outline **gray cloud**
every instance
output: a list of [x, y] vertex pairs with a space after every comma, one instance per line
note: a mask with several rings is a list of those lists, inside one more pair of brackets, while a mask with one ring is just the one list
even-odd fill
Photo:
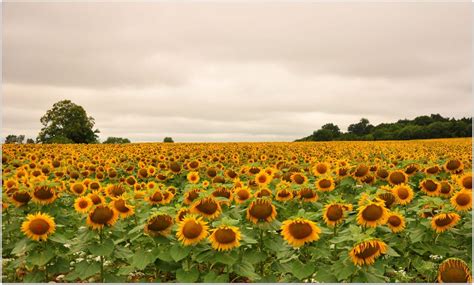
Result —
[[3, 9], [3, 133], [24, 133], [28, 136], [35, 136], [41, 127], [38, 119], [55, 101], [68, 98], [83, 106], [95, 119], [103, 139], [109, 136], [124, 136], [136, 141], [160, 140], [170, 134], [178, 141], [292, 140], [308, 134], [327, 122], [334, 122], [345, 128], [363, 116], [376, 123], [432, 113], [458, 117], [471, 115], [471, 9], [469, 3], [381, 3], [377, 4], [345, 3], [225, 3], [162, 3], [5, 3]]

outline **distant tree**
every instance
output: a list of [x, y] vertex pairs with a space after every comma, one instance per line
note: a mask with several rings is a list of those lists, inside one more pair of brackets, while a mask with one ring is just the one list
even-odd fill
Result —
[[28, 138], [26, 142], [28, 144], [34, 144], [35, 142], [32, 138]]
[[25, 138], [25, 135], [21, 135], [17, 136], [17, 143], [22, 144]]
[[328, 124], [323, 125], [320, 130], [313, 132], [312, 139], [318, 141], [330, 141], [334, 140], [339, 137], [341, 133], [339, 127], [336, 125], [332, 123], [328, 123]]
[[369, 134], [370, 132], [374, 127], [374, 126], [370, 124], [368, 119], [364, 118], [362, 118], [359, 122], [359, 123], [349, 125], [348, 130], [349, 133], [352, 133], [356, 135], [362, 135]]
[[17, 143], [17, 136], [15, 135], [7, 135], [5, 138], [5, 143], [8, 144]]
[[127, 138], [113, 137], [109, 137], [102, 143], [107, 144], [121, 144], [128, 143], [132, 142]]
[[173, 143], [174, 142], [172, 138], [170, 137], [165, 137], [163, 141], [165, 143]]
[[41, 122], [44, 126], [38, 136], [37, 141], [43, 143], [60, 143], [64, 142], [81, 143], [96, 143], [97, 141], [99, 130], [92, 130], [95, 123], [93, 118], [87, 115], [86, 111], [80, 106], [73, 103], [69, 100], [64, 100], [58, 102], [53, 105], [52, 109], [48, 110], [45, 115], [41, 118]]

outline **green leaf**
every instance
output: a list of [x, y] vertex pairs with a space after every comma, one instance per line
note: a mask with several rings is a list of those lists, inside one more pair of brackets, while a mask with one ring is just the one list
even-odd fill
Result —
[[70, 243], [70, 240], [63, 235], [59, 233], [54, 233], [56, 234], [51, 235], [48, 239], [54, 242], [62, 244], [69, 243]]
[[128, 248], [121, 246], [116, 246], [114, 252], [114, 257], [122, 259], [127, 259], [133, 256], [133, 252]]
[[23, 238], [23, 239], [17, 242], [15, 247], [12, 249], [11, 254], [15, 255], [24, 253], [25, 251], [26, 253], [26, 248], [29, 242], [28, 238]]
[[131, 266], [126, 266], [119, 268], [119, 270], [117, 271], [117, 275], [128, 275], [134, 271], [135, 271], [135, 267]]
[[40, 271], [35, 271], [28, 274], [24, 277], [23, 282], [28, 283], [39, 283], [44, 280], [44, 272]]
[[104, 283], [125, 283], [127, 282], [127, 278], [123, 276], [118, 276], [117, 274], [109, 273], [105, 273], [104, 276]]
[[266, 259], [266, 255], [262, 255], [262, 254], [254, 250], [249, 250], [244, 253], [244, 256], [245, 260], [252, 264], [255, 264], [262, 261]]
[[353, 264], [352, 262], [346, 262], [340, 261], [335, 263], [331, 266], [331, 270], [339, 282], [340, 281], [345, 280], [353, 274], [357, 269]]
[[247, 277], [252, 280], [260, 279], [260, 277], [259, 275], [255, 273], [254, 267], [250, 263], [243, 261], [243, 262], [235, 264], [234, 263], [233, 270], [234, 272], [239, 275], [245, 277]]
[[394, 249], [389, 246], [388, 245], [388, 249], [386, 254], [389, 256], [398, 257], [400, 256]]
[[170, 251], [168, 250], [160, 251], [159, 249], [155, 254], [156, 257], [161, 260], [167, 262], [173, 262], [174, 260], [171, 256]]
[[204, 276], [203, 281], [205, 283], [228, 283], [229, 281], [229, 275], [227, 274], [218, 274], [213, 271], [210, 272]]
[[198, 269], [193, 267], [192, 269], [188, 271], [184, 271], [182, 268], [177, 270], [176, 273], [176, 278], [179, 283], [195, 283], [199, 278], [199, 273]]
[[302, 280], [312, 275], [314, 271], [315, 267], [314, 264], [308, 263], [309, 264], [304, 264], [301, 262], [297, 260], [296, 260], [291, 263], [291, 273], [297, 278], [301, 281]]
[[114, 248], [114, 244], [113, 242], [109, 240], [110, 241], [105, 241], [101, 244], [93, 244], [89, 246], [89, 250], [91, 253], [92, 254], [96, 256], [108, 256], [112, 253]]
[[42, 252], [36, 251], [32, 252], [27, 258], [28, 261], [32, 263], [31, 264], [39, 266], [43, 266], [47, 264], [55, 255], [55, 253], [51, 250], [46, 250]]
[[170, 248], [170, 256], [172, 257], [174, 261], [178, 262], [188, 256], [191, 250], [191, 247], [184, 247], [178, 244], [175, 245]]
[[326, 270], [322, 267], [321, 266], [317, 272], [316, 271], [315, 279], [319, 281], [320, 282], [329, 283], [333, 283], [337, 282], [337, 280], [335, 276], [331, 274], [328, 270]]
[[232, 265], [236, 263], [238, 257], [234, 256], [232, 256], [232, 253], [228, 253], [218, 252], [214, 254], [213, 260], [214, 262], [218, 262], [227, 265]]
[[74, 276], [83, 280], [99, 272], [101, 267], [99, 263], [97, 262], [93, 262], [89, 263], [85, 260], [76, 264], [73, 272], [72, 272]]
[[133, 266], [140, 270], [141, 270], [145, 269], [147, 265], [155, 261], [156, 258], [154, 253], [152, 252], [147, 251], [144, 249], [139, 249], [133, 256], [131, 264]]

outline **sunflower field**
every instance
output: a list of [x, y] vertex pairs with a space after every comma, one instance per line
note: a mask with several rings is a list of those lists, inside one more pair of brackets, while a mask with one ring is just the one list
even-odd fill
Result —
[[98, 145], [2, 145], [2, 282], [332, 282], [471, 282], [472, 244], [472, 140], [468, 138], [415, 141], [363, 142], [251, 143], [202, 143]]

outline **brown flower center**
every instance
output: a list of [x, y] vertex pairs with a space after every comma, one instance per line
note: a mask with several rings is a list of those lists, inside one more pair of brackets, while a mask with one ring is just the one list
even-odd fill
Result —
[[456, 196], [456, 204], [458, 204], [460, 206], [465, 206], [471, 203], [471, 198], [469, 194], [465, 193], [461, 193]]
[[88, 203], [86, 200], [80, 200], [78, 204], [79, 208], [83, 209], [87, 208], [89, 204]]
[[436, 225], [441, 227], [445, 226], [450, 225], [453, 220], [450, 216], [446, 215], [443, 215], [445, 216], [436, 219], [435, 222]]
[[193, 221], [187, 221], [183, 227], [183, 234], [186, 238], [191, 239], [197, 238], [201, 233], [202, 233], [203, 229], [202, 225]]
[[327, 210], [327, 212], [326, 217], [331, 221], [336, 221], [340, 220], [343, 216], [343, 212], [342, 208], [338, 205], [331, 205]]
[[383, 210], [381, 206], [375, 205], [368, 205], [362, 212], [362, 216], [364, 220], [369, 221], [376, 221], [383, 217]]
[[293, 237], [297, 239], [303, 239], [311, 235], [312, 231], [312, 227], [307, 223], [303, 222], [294, 222], [289, 225], [289, 231], [292, 236]]
[[127, 207], [124, 200], [120, 199], [121, 200], [116, 200], [114, 203], [115, 208], [120, 212], [123, 213], [128, 213], [130, 210], [131, 209]]
[[369, 167], [365, 166], [366, 165], [362, 165], [360, 166], [356, 169], [356, 170], [354, 174], [357, 177], [362, 177], [366, 175], [369, 171]]
[[406, 182], [406, 178], [404, 174], [401, 172], [398, 171], [394, 172], [389, 175], [389, 179], [392, 183], [396, 185]]
[[300, 194], [302, 198], [308, 199], [312, 198], [316, 196], [316, 195], [317, 194], [310, 189], [307, 188], [300, 190]]
[[85, 190], [85, 187], [81, 184], [74, 184], [73, 187], [73, 191], [78, 194], [82, 194]]
[[171, 217], [164, 215], [160, 215], [156, 217], [155, 217], [150, 221], [149, 222], [147, 226], [149, 230], [158, 232], [161, 231], [166, 230], [172, 224], [172, 220]]
[[472, 189], [472, 178], [471, 176], [467, 176], [462, 179], [462, 184], [464, 188], [468, 189]]
[[458, 169], [461, 165], [461, 162], [459, 160], [455, 159], [454, 160], [450, 160], [446, 165], [446, 168], [451, 171], [454, 170]]
[[238, 196], [240, 200], [246, 200], [248, 199], [250, 195], [248, 191], [242, 189], [237, 192], [237, 196]]
[[206, 214], [210, 215], [214, 214], [217, 210], [218, 208], [218, 204], [214, 201], [210, 199], [204, 199], [200, 201], [196, 207], [200, 212]]
[[449, 194], [451, 191], [451, 185], [449, 183], [445, 182], [441, 182], [440, 184], [441, 184], [440, 192], [443, 194]]
[[256, 218], [262, 220], [266, 219], [272, 215], [273, 210], [271, 204], [265, 202], [263, 203], [258, 203], [252, 204], [249, 212], [251, 216]]
[[300, 185], [304, 183], [304, 181], [305, 181], [303, 176], [299, 174], [297, 174], [294, 176], [293, 177], [294, 182]]
[[397, 190], [398, 197], [403, 200], [408, 198], [409, 197], [409, 193], [408, 189], [407, 189], [403, 187], [399, 188]]
[[318, 164], [316, 168], [317, 172], [321, 174], [323, 174], [327, 172], [327, 168], [326, 165], [322, 164]]
[[13, 193], [12, 198], [16, 201], [22, 203], [28, 203], [31, 199], [31, 197], [29, 193], [22, 191], [20, 191]]
[[220, 243], [223, 244], [228, 244], [233, 242], [236, 240], [236, 236], [235, 232], [231, 229], [217, 229], [214, 235], [216, 240]]
[[330, 188], [332, 184], [330, 180], [328, 179], [323, 179], [321, 180], [320, 180], [318, 184], [319, 184], [320, 187], [324, 189], [329, 188]]
[[98, 196], [100, 195], [94, 194], [90, 195], [89, 197], [95, 206], [96, 205], [101, 204], [102, 202], [101, 198]]
[[374, 255], [379, 251], [379, 247], [377, 246], [375, 246], [368, 244], [367, 245], [364, 250], [363, 250], [360, 252], [355, 254], [358, 258], [365, 259], [370, 257]]
[[394, 227], [398, 227], [402, 222], [402, 221], [398, 216], [392, 215], [394, 216], [390, 216], [388, 220], [388, 223]]
[[37, 219], [32, 220], [29, 225], [29, 230], [33, 233], [37, 235], [42, 235], [47, 233], [50, 228], [50, 226], [48, 222], [41, 218], [37, 218]]
[[102, 225], [105, 225], [111, 221], [113, 217], [113, 210], [107, 207], [103, 206], [98, 206], [98, 207], [94, 209], [92, 213], [90, 214], [90, 218], [94, 223]]
[[376, 173], [376, 175], [380, 178], [385, 179], [389, 174], [389, 172], [387, 170], [383, 169], [378, 169]]
[[426, 191], [427, 190], [429, 192], [433, 192], [437, 190], [437, 186], [439, 186], [432, 180], [428, 180], [424, 182], [423, 185]]
[[54, 195], [54, 191], [50, 188], [46, 186], [43, 186], [41, 187], [35, 191], [34, 191], [33, 195], [40, 200], [46, 200], [51, 199]]
[[441, 272], [441, 278], [443, 282], [450, 283], [466, 283], [468, 280], [468, 276], [465, 271], [461, 268], [455, 267], [449, 267]]

